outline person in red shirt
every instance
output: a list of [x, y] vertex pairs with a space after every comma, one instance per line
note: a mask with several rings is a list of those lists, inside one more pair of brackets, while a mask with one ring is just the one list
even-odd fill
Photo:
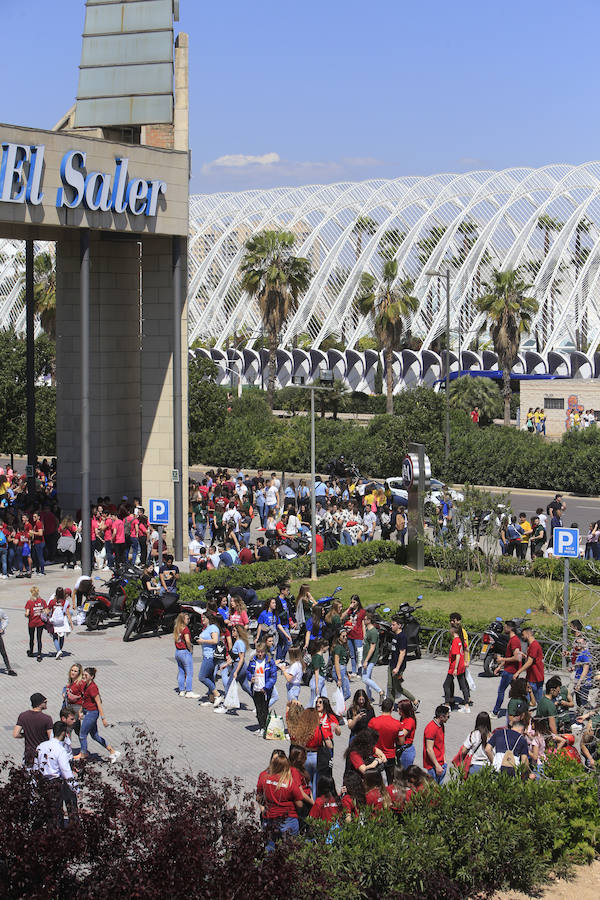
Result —
[[526, 659], [519, 667], [513, 676], [513, 680], [517, 678], [526, 671], [527, 682], [536, 704], [540, 700], [543, 695], [544, 689], [544, 678], [545, 674], [543, 652], [541, 645], [535, 638], [533, 629], [530, 624], [522, 628], [522, 636], [528, 646]]
[[357, 811], [353, 801], [347, 792], [340, 797], [337, 792], [334, 779], [325, 775], [319, 779], [318, 790], [318, 795], [310, 811], [309, 817], [330, 823], [333, 821], [343, 819], [347, 823], [351, 822], [352, 817], [357, 815]]
[[385, 754], [377, 746], [378, 735], [366, 726], [356, 734], [345, 753], [346, 762], [344, 779], [348, 772], [355, 770], [363, 777], [367, 771], [375, 769], [380, 765], [385, 765], [387, 761]]
[[408, 700], [403, 700], [399, 702], [397, 707], [400, 718], [400, 731], [398, 737], [400, 746], [397, 755], [397, 760], [404, 771], [414, 764], [416, 752], [414, 745], [414, 740], [416, 728], [416, 714], [412, 701]]
[[359, 596], [355, 594], [351, 598], [350, 606], [346, 612], [342, 617], [342, 625], [347, 629], [348, 635], [348, 643], [350, 652], [352, 671], [348, 678], [353, 679], [362, 675], [362, 653], [364, 634], [363, 621], [366, 613], [363, 609]]
[[254, 561], [254, 556], [253, 552], [246, 544], [245, 540], [242, 537], [239, 541], [240, 550], [239, 553], [240, 564], [245, 565], [252, 564]]
[[480, 416], [479, 409], [476, 405], [471, 412], [470, 415], [472, 420], [474, 424], [478, 425], [479, 424]]
[[259, 775], [256, 791], [257, 801], [261, 811], [261, 817], [268, 835], [267, 849], [273, 849], [276, 838], [286, 834], [295, 835], [299, 833], [298, 811], [304, 802], [304, 793], [301, 789], [299, 773], [292, 769], [285, 753], [281, 750], [274, 750], [271, 756], [269, 767]]
[[44, 529], [43, 523], [38, 513], [33, 513], [32, 517], [31, 532], [30, 536], [33, 541], [32, 550], [37, 574], [45, 576], [45, 563], [44, 552], [45, 548]]
[[469, 711], [470, 692], [465, 673], [466, 669], [465, 658], [465, 649], [463, 641], [462, 628], [460, 625], [450, 625], [450, 629], [451, 645], [449, 653], [449, 664], [448, 673], [443, 684], [444, 695], [446, 704], [452, 709], [454, 704], [454, 676], [456, 676], [464, 699], [464, 711]]
[[96, 668], [88, 667], [84, 671], [82, 680], [84, 684], [83, 691], [81, 695], [83, 718], [80, 731], [80, 753], [73, 758], [77, 760], [87, 759], [88, 753], [87, 740], [89, 736], [108, 750], [111, 762], [115, 762], [121, 754], [105, 741], [105, 740], [98, 732], [96, 724], [100, 715], [105, 728], [108, 724], [104, 713], [99, 689], [95, 682]]
[[32, 527], [27, 516], [23, 513], [20, 535], [21, 554], [23, 563], [24, 572], [26, 577], [31, 577], [32, 573], [31, 531]]
[[124, 520], [121, 513], [113, 520], [112, 540], [114, 552], [117, 564], [124, 565], [126, 557], [126, 540], [125, 535]]
[[376, 732], [378, 736], [376, 745], [384, 754], [386, 758], [385, 768], [388, 784], [392, 783], [394, 776], [396, 751], [399, 741], [399, 735], [402, 728], [400, 721], [391, 714], [394, 706], [393, 700], [387, 696], [381, 703], [381, 715], [373, 718], [368, 722], [368, 727]]
[[505, 693], [515, 674], [521, 666], [523, 656], [520, 639], [516, 633], [514, 620], [507, 620], [504, 624], [504, 632], [508, 637], [508, 643], [505, 657], [497, 657], [498, 666], [495, 670], [495, 674], [502, 672], [496, 700], [492, 714], [493, 717], [498, 718], [500, 714], [500, 710], [503, 702]]
[[106, 562], [109, 569], [114, 568], [115, 561], [113, 545], [113, 537], [112, 539], [114, 523], [112, 516], [105, 516], [103, 527], [104, 529], [104, 544], [106, 556]]
[[366, 805], [371, 807], [373, 814], [388, 809], [398, 812], [403, 808], [405, 801], [405, 797], [394, 783], [389, 783], [387, 787], [384, 786], [382, 776], [380, 772], [376, 770], [374, 771], [368, 771], [365, 775]]
[[442, 704], [436, 708], [433, 720], [425, 727], [423, 741], [423, 766], [429, 776], [435, 780], [438, 784], [442, 783], [447, 771], [447, 765], [445, 761], [445, 727], [450, 715], [450, 709], [448, 705]]
[[47, 614], [47, 606], [45, 601], [39, 595], [39, 589], [35, 586], [30, 589], [30, 598], [25, 605], [25, 616], [28, 621], [29, 637], [29, 649], [26, 654], [30, 657], [34, 656], [33, 648], [35, 636], [37, 639], [37, 660], [42, 661], [42, 635], [45, 623], [42, 616]]

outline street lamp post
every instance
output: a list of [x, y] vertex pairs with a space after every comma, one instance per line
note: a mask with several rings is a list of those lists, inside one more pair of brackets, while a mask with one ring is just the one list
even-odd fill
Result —
[[450, 361], [449, 357], [450, 353], [450, 270], [448, 267], [444, 273], [438, 270], [432, 271], [425, 273], [429, 276], [445, 279], [446, 288], [446, 348], [445, 371], [445, 389], [446, 393], [445, 406], [445, 459], [446, 475], [448, 470], [450, 451], [450, 421], [449, 398], [450, 374]]
[[310, 452], [311, 476], [311, 580], [317, 580], [316, 522], [316, 447], [315, 424], [315, 389], [331, 389], [334, 379], [333, 370], [320, 369], [319, 374], [320, 385], [313, 384], [304, 386], [302, 376], [293, 376], [292, 380], [293, 386], [306, 387], [310, 390], [311, 399], [310, 422], [311, 448]]

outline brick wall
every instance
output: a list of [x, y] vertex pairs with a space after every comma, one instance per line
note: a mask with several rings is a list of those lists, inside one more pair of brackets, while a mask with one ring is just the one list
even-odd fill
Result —
[[174, 128], [172, 124], [156, 124], [154, 125], [147, 125], [142, 127], [141, 143], [147, 146], [170, 150], [174, 149]]

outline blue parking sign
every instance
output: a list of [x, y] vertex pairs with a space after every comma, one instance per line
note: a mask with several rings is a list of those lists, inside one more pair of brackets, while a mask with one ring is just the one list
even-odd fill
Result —
[[169, 522], [169, 499], [149, 499], [149, 520], [150, 524], [160, 526], [168, 526]]
[[579, 555], [579, 529], [573, 528], [556, 527], [553, 532], [553, 555], [559, 557], [577, 558]]

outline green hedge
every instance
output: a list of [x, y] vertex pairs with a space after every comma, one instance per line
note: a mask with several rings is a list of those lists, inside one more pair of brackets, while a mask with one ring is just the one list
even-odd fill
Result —
[[[231, 586], [252, 588], [256, 590], [277, 585], [283, 581], [298, 578], [309, 578], [311, 569], [310, 556], [304, 556], [289, 561], [277, 560], [214, 570], [201, 573], [182, 574], [179, 583], [180, 598], [185, 602], [198, 601], [198, 587], [202, 586], [206, 591], [218, 588], [226, 588]], [[384, 560], [393, 560], [396, 555], [396, 543], [389, 541], [373, 541], [349, 547], [340, 546], [336, 549], [317, 554], [318, 575], [325, 575], [334, 572], [355, 569], [375, 564]]]

